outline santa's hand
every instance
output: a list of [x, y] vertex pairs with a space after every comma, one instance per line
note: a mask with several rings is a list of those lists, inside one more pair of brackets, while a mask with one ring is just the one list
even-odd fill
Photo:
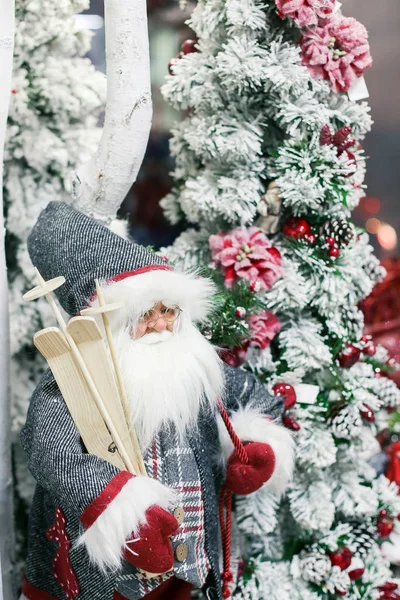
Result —
[[[78, 544], [84, 544], [92, 561], [105, 571], [109, 568], [115, 570], [122, 566], [121, 560], [126, 548], [126, 540], [135, 539], [140, 529], [146, 525], [148, 514], [152, 509], [162, 510], [171, 518], [167, 511], [178, 504], [178, 499], [175, 491], [155, 480], [141, 475], [135, 476], [125, 471], [121, 471], [112, 479], [110, 483], [82, 514], [81, 521], [86, 530], [79, 539]], [[133, 549], [134, 543], [128, 546]]]
[[275, 468], [275, 454], [272, 448], [269, 444], [258, 442], [248, 442], [243, 444], [249, 462], [242, 462], [237, 451], [234, 451], [228, 460], [225, 483], [228, 489], [234, 493], [240, 495], [246, 495], [256, 491], [271, 478]]
[[172, 570], [174, 563], [174, 556], [170, 537], [175, 534], [179, 527], [177, 519], [168, 512], [159, 506], [153, 506], [146, 511], [146, 523], [140, 526], [138, 533], [132, 539], [127, 541], [124, 556], [129, 562], [138, 568], [150, 573], [162, 573]]

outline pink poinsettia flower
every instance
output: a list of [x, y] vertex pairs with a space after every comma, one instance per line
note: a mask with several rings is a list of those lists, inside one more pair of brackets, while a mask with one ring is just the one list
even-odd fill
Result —
[[310, 70], [314, 77], [329, 79], [332, 89], [337, 92], [346, 92], [356, 79], [363, 75], [364, 71], [372, 65], [372, 61], [368, 39], [368, 33], [365, 27], [353, 18], [347, 18], [340, 15], [336, 15], [323, 25], [312, 28], [304, 31], [300, 43], [302, 50], [302, 61]]
[[262, 350], [268, 347], [275, 336], [280, 330], [280, 321], [271, 311], [267, 310], [250, 316], [248, 322], [251, 333], [250, 346], [258, 348]]
[[235, 282], [241, 278], [247, 279], [253, 287], [254, 291], [270, 289], [274, 283], [282, 274], [282, 263], [281, 254], [257, 227], [239, 227], [228, 233], [219, 232], [215, 235], [210, 236], [209, 241], [213, 260], [215, 265], [221, 265], [223, 268], [226, 287], [230, 288]]
[[330, 17], [332, 15], [336, 0], [275, 0], [279, 16], [292, 18], [299, 27], [308, 27], [316, 25], [323, 19]]

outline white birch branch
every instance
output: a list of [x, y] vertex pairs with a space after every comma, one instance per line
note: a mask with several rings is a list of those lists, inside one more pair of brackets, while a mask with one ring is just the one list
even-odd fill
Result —
[[4, 146], [6, 126], [10, 97], [13, 54], [14, 22], [14, 0], [2, 0], [0, 22], [0, 555], [1, 559], [2, 597], [13, 599], [11, 575], [13, 548], [13, 523], [12, 500], [10, 413], [9, 374], [9, 338], [7, 276], [5, 256], [5, 231], [3, 215], [3, 199], [2, 194]]
[[109, 223], [114, 219], [118, 209], [136, 178], [145, 153], [151, 126], [152, 112], [146, 0], [105, 0], [106, 61], [107, 65], [107, 97], [104, 128], [98, 149], [93, 157], [78, 169], [73, 178], [73, 205], [83, 212], [105, 223]]

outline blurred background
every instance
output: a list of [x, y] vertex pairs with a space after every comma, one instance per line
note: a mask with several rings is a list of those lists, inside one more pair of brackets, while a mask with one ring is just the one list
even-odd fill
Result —
[[[399, 0], [381, 0], [377, 11], [377, 0], [344, 0], [342, 9], [345, 16], [353, 16], [368, 28], [374, 65], [366, 74], [366, 80], [370, 95], [369, 101], [374, 125], [364, 144], [366, 154], [369, 158], [367, 163], [366, 194], [354, 216], [356, 223], [368, 229], [378, 256], [385, 261], [397, 255], [400, 230], [400, 211], [398, 207], [398, 191], [400, 187], [400, 112], [398, 107], [400, 95], [400, 70], [398, 64], [400, 53], [400, 19]], [[171, 228], [163, 218], [158, 202], [169, 190], [171, 183], [169, 175], [172, 165], [168, 150], [169, 129], [180, 116], [167, 106], [160, 93], [160, 88], [168, 71], [168, 61], [177, 55], [181, 42], [194, 36], [185, 23], [195, 4], [189, 1], [179, 4], [178, 0], [148, 0], [149, 27], [154, 114], [152, 131], [145, 160], [138, 179], [124, 203], [123, 212], [130, 214], [131, 232], [136, 241], [156, 248], [171, 243], [179, 232], [176, 228]], [[98, 69], [105, 71], [103, 0], [92, 0], [90, 9], [84, 14], [77, 17], [82, 27], [92, 29], [94, 34], [90, 57]]]

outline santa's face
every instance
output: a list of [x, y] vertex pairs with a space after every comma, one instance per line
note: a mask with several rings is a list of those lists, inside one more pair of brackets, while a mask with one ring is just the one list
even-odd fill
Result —
[[132, 318], [129, 322], [116, 328], [113, 333], [121, 371], [129, 401], [132, 423], [136, 430], [142, 450], [149, 446], [159, 430], [172, 422], [178, 433], [182, 435], [188, 427], [195, 427], [200, 407], [207, 404], [213, 408], [222, 391], [223, 377], [221, 362], [215, 349], [202, 335], [184, 311], [166, 302], [158, 302], [140, 315]]
[[135, 327], [131, 325], [130, 334], [133, 339], [138, 339], [151, 333], [159, 333], [166, 331], [173, 332], [174, 326], [182, 310], [177, 306], [165, 306], [163, 302], [158, 302], [150, 309], [140, 316]]

